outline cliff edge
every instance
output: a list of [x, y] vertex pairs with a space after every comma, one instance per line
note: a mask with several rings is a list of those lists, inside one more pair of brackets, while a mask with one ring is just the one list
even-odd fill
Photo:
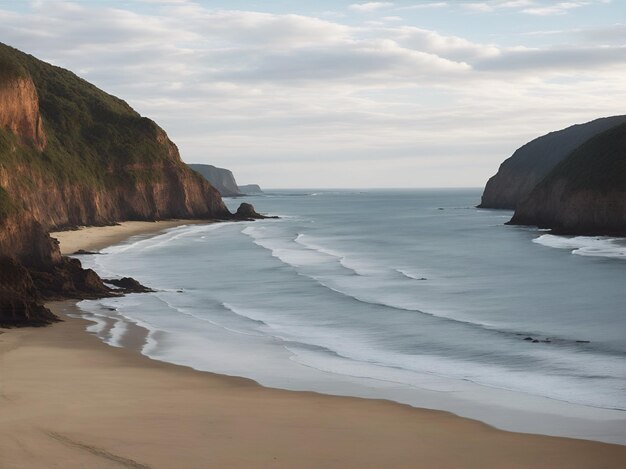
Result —
[[622, 115], [597, 119], [583, 124], [574, 125], [559, 131], [555, 131], [533, 140], [516, 150], [513, 155], [502, 163], [498, 171], [487, 183], [481, 199], [480, 208], [515, 209], [548, 174], [577, 148], [591, 138], [609, 129], [626, 122], [626, 115]]
[[232, 217], [216, 189], [182, 162], [177, 148], [158, 125], [134, 111], [127, 103], [106, 93], [67, 70], [48, 64], [8, 46], [0, 43], [0, 280], [0, 325], [42, 324], [52, 320], [48, 311], [34, 306], [40, 301], [53, 298], [105, 295], [111, 292], [92, 271], [83, 270], [77, 261], [61, 257], [56, 241], [49, 237], [48, 232], [80, 225], [104, 225], [126, 220], [154, 220], [170, 218], [220, 219]]
[[555, 233], [591, 235], [626, 235], [626, 124], [620, 124], [590, 139], [579, 147], [553, 169], [531, 192], [524, 200], [519, 203], [510, 224], [523, 225], [536, 225], [543, 228], [551, 228]]
[[239, 189], [233, 174], [230, 170], [223, 168], [216, 167], [212, 165], [202, 164], [189, 164], [189, 167], [201, 175], [213, 186], [218, 190], [223, 197], [235, 197], [244, 195]]

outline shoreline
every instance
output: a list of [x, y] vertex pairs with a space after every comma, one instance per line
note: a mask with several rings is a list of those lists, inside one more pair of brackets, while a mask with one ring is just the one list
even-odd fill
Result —
[[[12, 329], [0, 337], [0, 466], [49, 467], [52, 459], [61, 467], [297, 467], [544, 467], [620, 467], [626, 464], [626, 447], [583, 440], [508, 432], [446, 412], [417, 408], [385, 400], [333, 396], [307, 391], [289, 391], [264, 387], [249, 379], [226, 376], [154, 360], [138, 353], [142, 338], [124, 344], [127, 348], [111, 347], [85, 331], [88, 321], [65, 316], [82, 314], [73, 300], [48, 304], [66, 321], [41, 329]], [[179, 220], [168, 226], [147, 222], [154, 229], [122, 236], [120, 241], [136, 234], [150, 234], [191, 222]], [[65, 251], [100, 249], [105, 245], [68, 246]], [[102, 228], [90, 228], [74, 232], [74, 239], [85, 242], [84, 231]]]
[[112, 245], [118, 244], [133, 236], [144, 235], [155, 235], [167, 229], [185, 225], [198, 224], [206, 224], [217, 223], [217, 220], [209, 220], [193, 219], [189, 220], [173, 219], [174, 220], [151, 221], [127, 221], [121, 222], [115, 225], [105, 226], [96, 226], [80, 227], [75, 230], [68, 230], [55, 232], [51, 232], [50, 236], [58, 240], [61, 254], [66, 256], [70, 256], [80, 250], [89, 251], [98, 251]]
[[262, 387], [250, 379], [225, 376], [152, 360], [129, 348], [110, 347], [84, 330], [89, 321], [65, 316], [80, 313], [73, 300], [48, 304], [65, 321], [42, 329], [15, 329], [0, 335], [0, 464], [4, 467], [77, 467], [123, 467], [160, 468], [249, 467], [362, 468], [395, 467], [482, 468], [486, 467], [553, 468], [621, 467], [626, 461], [626, 447], [588, 441], [508, 432], [445, 412], [415, 408], [389, 401], [324, 395], [306, 391], [296, 392]]

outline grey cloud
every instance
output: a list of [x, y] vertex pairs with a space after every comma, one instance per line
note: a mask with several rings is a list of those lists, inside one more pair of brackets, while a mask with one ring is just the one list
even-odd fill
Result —
[[467, 66], [440, 58], [434, 55], [421, 52], [412, 51], [398, 47], [393, 44], [361, 43], [359, 44], [348, 44], [331, 49], [309, 48], [302, 48], [283, 53], [267, 54], [255, 60], [249, 61], [246, 68], [213, 74], [213, 77], [222, 80], [283, 81], [301, 81], [342, 80], [358, 78], [380, 78], [387, 81], [410, 80], [458, 73], [466, 70]]
[[504, 51], [498, 56], [481, 60], [474, 63], [475, 69], [485, 71], [500, 71], [511, 72], [534, 71], [538, 72], [545, 71], [568, 71], [577, 70], [583, 72], [588, 72], [593, 68], [619, 65], [622, 66], [626, 65], [626, 46], [619, 47], [557, 48], [540, 50], [536, 49], [512, 50]]
[[404, 26], [393, 29], [388, 29], [386, 33], [394, 37], [402, 45], [411, 49], [423, 51], [438, 55], [451, 60], [471, 62], [475, 59], [492, 56], [498, 54], [498, 48], [492, 45], [477, 44], [460, 37], [439, 34], [435, 31], [428, 30], [415, 27]]

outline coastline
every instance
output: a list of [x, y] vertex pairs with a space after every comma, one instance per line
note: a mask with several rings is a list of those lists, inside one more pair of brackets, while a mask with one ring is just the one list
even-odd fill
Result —
[[[65, 322], [42, 329], [11, 330], [0, 336], [0, 462], [3, 467], [156, 467], [383, 467], [595, 467], [620, 467], [626, 463], [626, 447], [580, 440], [514, 433], [498, 430], [483, 423], [439, 411], [419, 409], [387, 401], [264, 388], [251, 380], [195, 371], [189, 368], [151, 360], [132, 350], [131, 342], [126, 349], [110, 347], [84, 331], [88, 321], [69, 317]], [[74, 301], [49, 304], [60, 316], [79, 313]], [[100, 249], [105, 245], [88, 244], [80, 229], [73, 238], [86, 243], [79, 247], [65, 243], [65, 251]], [[155, 233], [169, 227], [147, 222], [154, 230], [123, 235], [116, 243], [133, 234]]]
[[127, 221], [121, 222], [115, 225], [101, 227], [97, 226], [81, 227], [75, 230], [70, 230], [49, 233], [51, 237], [56, 238], [59, 242], [62, 255], [71, 255], [80, 250], [89, 251], [97, 251], [106, 247], [117, 244], [133, 236], [156, 234], [164, 230], [184, 225], [197, 224], [206, 224], [215, 223], [215, 220], [183, 220], [176, 219], [172, 220], [152, 221]]

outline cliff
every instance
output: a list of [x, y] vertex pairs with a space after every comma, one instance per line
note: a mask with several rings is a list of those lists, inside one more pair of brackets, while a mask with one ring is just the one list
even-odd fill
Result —
[[93, 272], [83, 270], [77, 261], [62, 258], [55, 241], [48, 236], [48, 232], [78, 225], [103, 225], [125, 220], [153, 220], [169, 218], [200, 218], [211, 219], [231, 217], [216, 189], [181, 161], [177, 148], [158, 125], [134, 111], [127, 103], [106, 93], [66, 70], [53, 66], [0, 43], [0, 271], [20, 272], [19, 288], [0, 275], [0, 325], [46, 322], [50, 316], [33, 306], [33, 302], [54, 297], [101, 295], [110, 293]]
[[502, 163], [496, 175], [490, 178], [487, 182], [479, 208], [515, 209], [519, 202], [526, 198], [544, 177], [579, 146], [594, 136], [599, 134], [626, 121], [626, 115], [598, 119], [582, 124], [574, 125], [562, 130], [549, 133], [526, 144], [515, 151], [513, 155]]
[[247, 184], [249, 185], [244, 185], [238, 186], [238, 190], [243, 194], [248, 195], [253, 195], [262, 194], [264, 193], [260, 187], [259, 185], [253, 184]]
[[222, 196], [229, 197], [244, 195], [240, 191], [238, 187], [233, 174], [230, 170], [209, 165], [203, 164], [188, 164], [192, 169], [203, 176], [209, 183], [217, 189]]
[[556, 233], [591, 235], [626, 235], [626, 124], [621, 124], [590, 139], [579, 147], [553, 169], [532, 191], [524, 200], [519, 203], [510, 224], [527, 225], [536, 225], [543, 228], [552, 228]]

